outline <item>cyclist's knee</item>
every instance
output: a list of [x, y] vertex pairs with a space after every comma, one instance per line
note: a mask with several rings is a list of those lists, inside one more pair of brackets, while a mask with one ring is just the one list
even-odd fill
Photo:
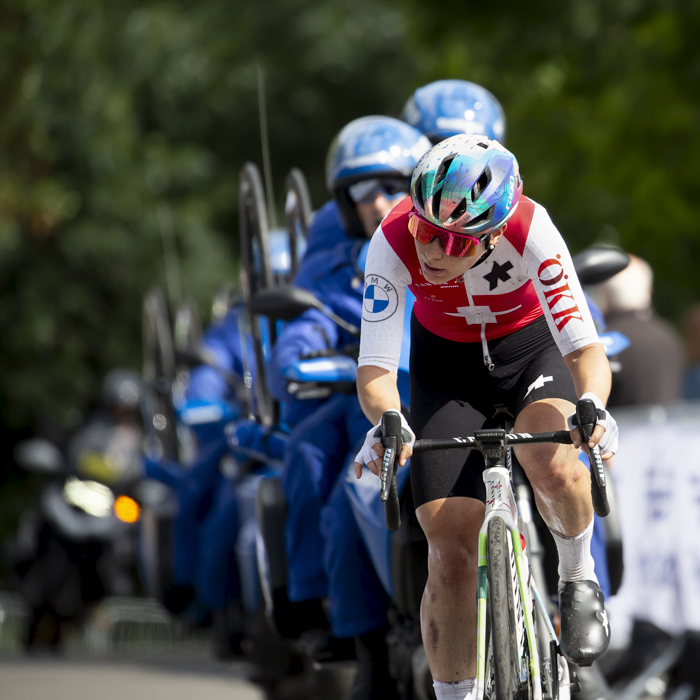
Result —
[[466, 498], [449, 498], [429, 502], [419, 507], [417, 513], [419, 521], [429, 543], [429, 572], [433, 580], [449, 588], [459, 586], [466, 580], [471, 580], [470, 575], [475, 574], [478, 560], [478, 533], [484, 516], [484, 504], [477, 500]]
[[577, 458], [577, 454], [571, 447], [561, 446], [556, 450], [538, 449], [526, 446], [516, 451], [516, 455], [532, 484], [535, 489], [541, 493], [545, 493], [553, 498], [576, 487], [579, 480], [588, 476], [587, 468]]

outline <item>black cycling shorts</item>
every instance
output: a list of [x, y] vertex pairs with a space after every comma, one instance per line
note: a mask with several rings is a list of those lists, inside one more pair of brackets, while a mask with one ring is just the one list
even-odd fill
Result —
[[[491, 373], [484, 364], [481, 343], [463, 343], [444, 339], [426, 330], [413, 315], [411, 330], [411, 353], [410, 364], [411, 392], [410, 421], [417, 438], [441, 439], [469, 435], [492, 422], [495, 405], [504, 405], [515, 419], [524, 407], [535, 401], [548, 398], [561, 398], [575, 403], [577, 399], [572, 378], [543, 316], [512, 334], [489, 342], [489, 349], [495, 368]], [[415, 506], [440, 498], [462, 496], [486, 500], [482, 474], [484, 466], [481, 452], [439, 451], [417, 455], [411, 458], [411, 481]]]

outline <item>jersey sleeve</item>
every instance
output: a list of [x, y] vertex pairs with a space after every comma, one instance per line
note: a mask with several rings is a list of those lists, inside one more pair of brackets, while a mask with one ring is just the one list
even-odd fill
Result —
[[526, 268], [534, 286], [551, 332], [559, 349], [564, 356], [587, 345], [600, 342], [595, 327], [584, 293], [576, 274], [571, 256], [561, 235], [551, 220], [546, 210], [540, 205], [536, 205], [523, 257]]
[[373, 236], [370, 243], [365, 270], [363, 308], [358, 366], [371, 365], [380, 367], [396, 373], [398, 369], [402, 343], [404, 314], [406, 301], [406, 289], [411, 280], [409, 270], [387, 240], [381, 226]]

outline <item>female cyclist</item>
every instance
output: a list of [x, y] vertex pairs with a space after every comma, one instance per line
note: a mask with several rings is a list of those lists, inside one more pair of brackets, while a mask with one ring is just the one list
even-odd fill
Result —
[[[483, 136], [458, 135], [440, 142], [423, 156], [412, 175], [410, 199], [395, 207], [372, 238], [366, 268], [358, 390], [362, 408], [373, 425], [354, 464], [359, 479], [364, 462], [378, 475], [384, 450], [375, 431], [385, 410], [401, 410], [396, 384], [406, 286], [416, 295], [411, 331], [411, 426], [402, 418], [405, 436], [399, 464], [406, 464], [416, 438], [440, 438], [471, 433], [493, 414], [495, 404], [505, 404], [515, 418], [515, 432], [545, 432], [570, 427], [576, 400], [591, 397], [602, 412], [610, 390], [610, 370], [564, 241], [542, 206], [524, 196], [517, 160], [504, 146]], [[453, 451], [421, 454], [412, 459], [411, 480], [417, 515], [429, 543], [428, 578], [422, 601], [421, 620], [422, 633], [438, 700], [467, 697], [473, 690], [476, 672], [476, 625], [477, 537], [484, 513], [483, 461], [476, 451], [467, 458]], [[516, 456], [532, 484], [539, 511], [554, 535], [559, 556], [562, 651], [571, 662], [587, 666], [609, 646], [610, 630], [590, 551], [593, 518], [589, 473], [577, 457], [581, 434], [573, 429], [574, 446], [546, 444], [516, 449]], [[605, 460], [617, 450], [617, 425], [605, 412], [588, 445], [599, 444]]]

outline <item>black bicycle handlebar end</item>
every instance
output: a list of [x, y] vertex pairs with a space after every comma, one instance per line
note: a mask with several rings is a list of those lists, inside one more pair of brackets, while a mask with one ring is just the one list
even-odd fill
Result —
[[[599, 517], [605, 517], [611, 512], [607, 497], [605, 473], [599, 447], [597, 445], [589, 449], [591, 478], [591, 494], [594, 511]], [[576, 418], [584, 443], [587, 445], [591, 437], [598, 419], [598, 411], [594, 402], [590, 399], [582, 399], [577, 402], [576, 409]]]
[[397, 488], [395, 475], [390, 486], [388, 499], [385, 503], [385, 521], [387, 528], [391, 531], [395, 531], [399, 529], [401, 523], [400, 512], [400, 505]]
[[401, 415], [396, 411], [391, 410], [384, 413], [381, 420], [383, 442], [385, 449], [385, 457], [383, 461], [381, 479], [381, 500], [385, 502], [385, 520], [387, 528], [392, 531], [397, 530], [400, 525], [400, 509], [396, 479], [396, 472], [402, 444], [401, 437]]

